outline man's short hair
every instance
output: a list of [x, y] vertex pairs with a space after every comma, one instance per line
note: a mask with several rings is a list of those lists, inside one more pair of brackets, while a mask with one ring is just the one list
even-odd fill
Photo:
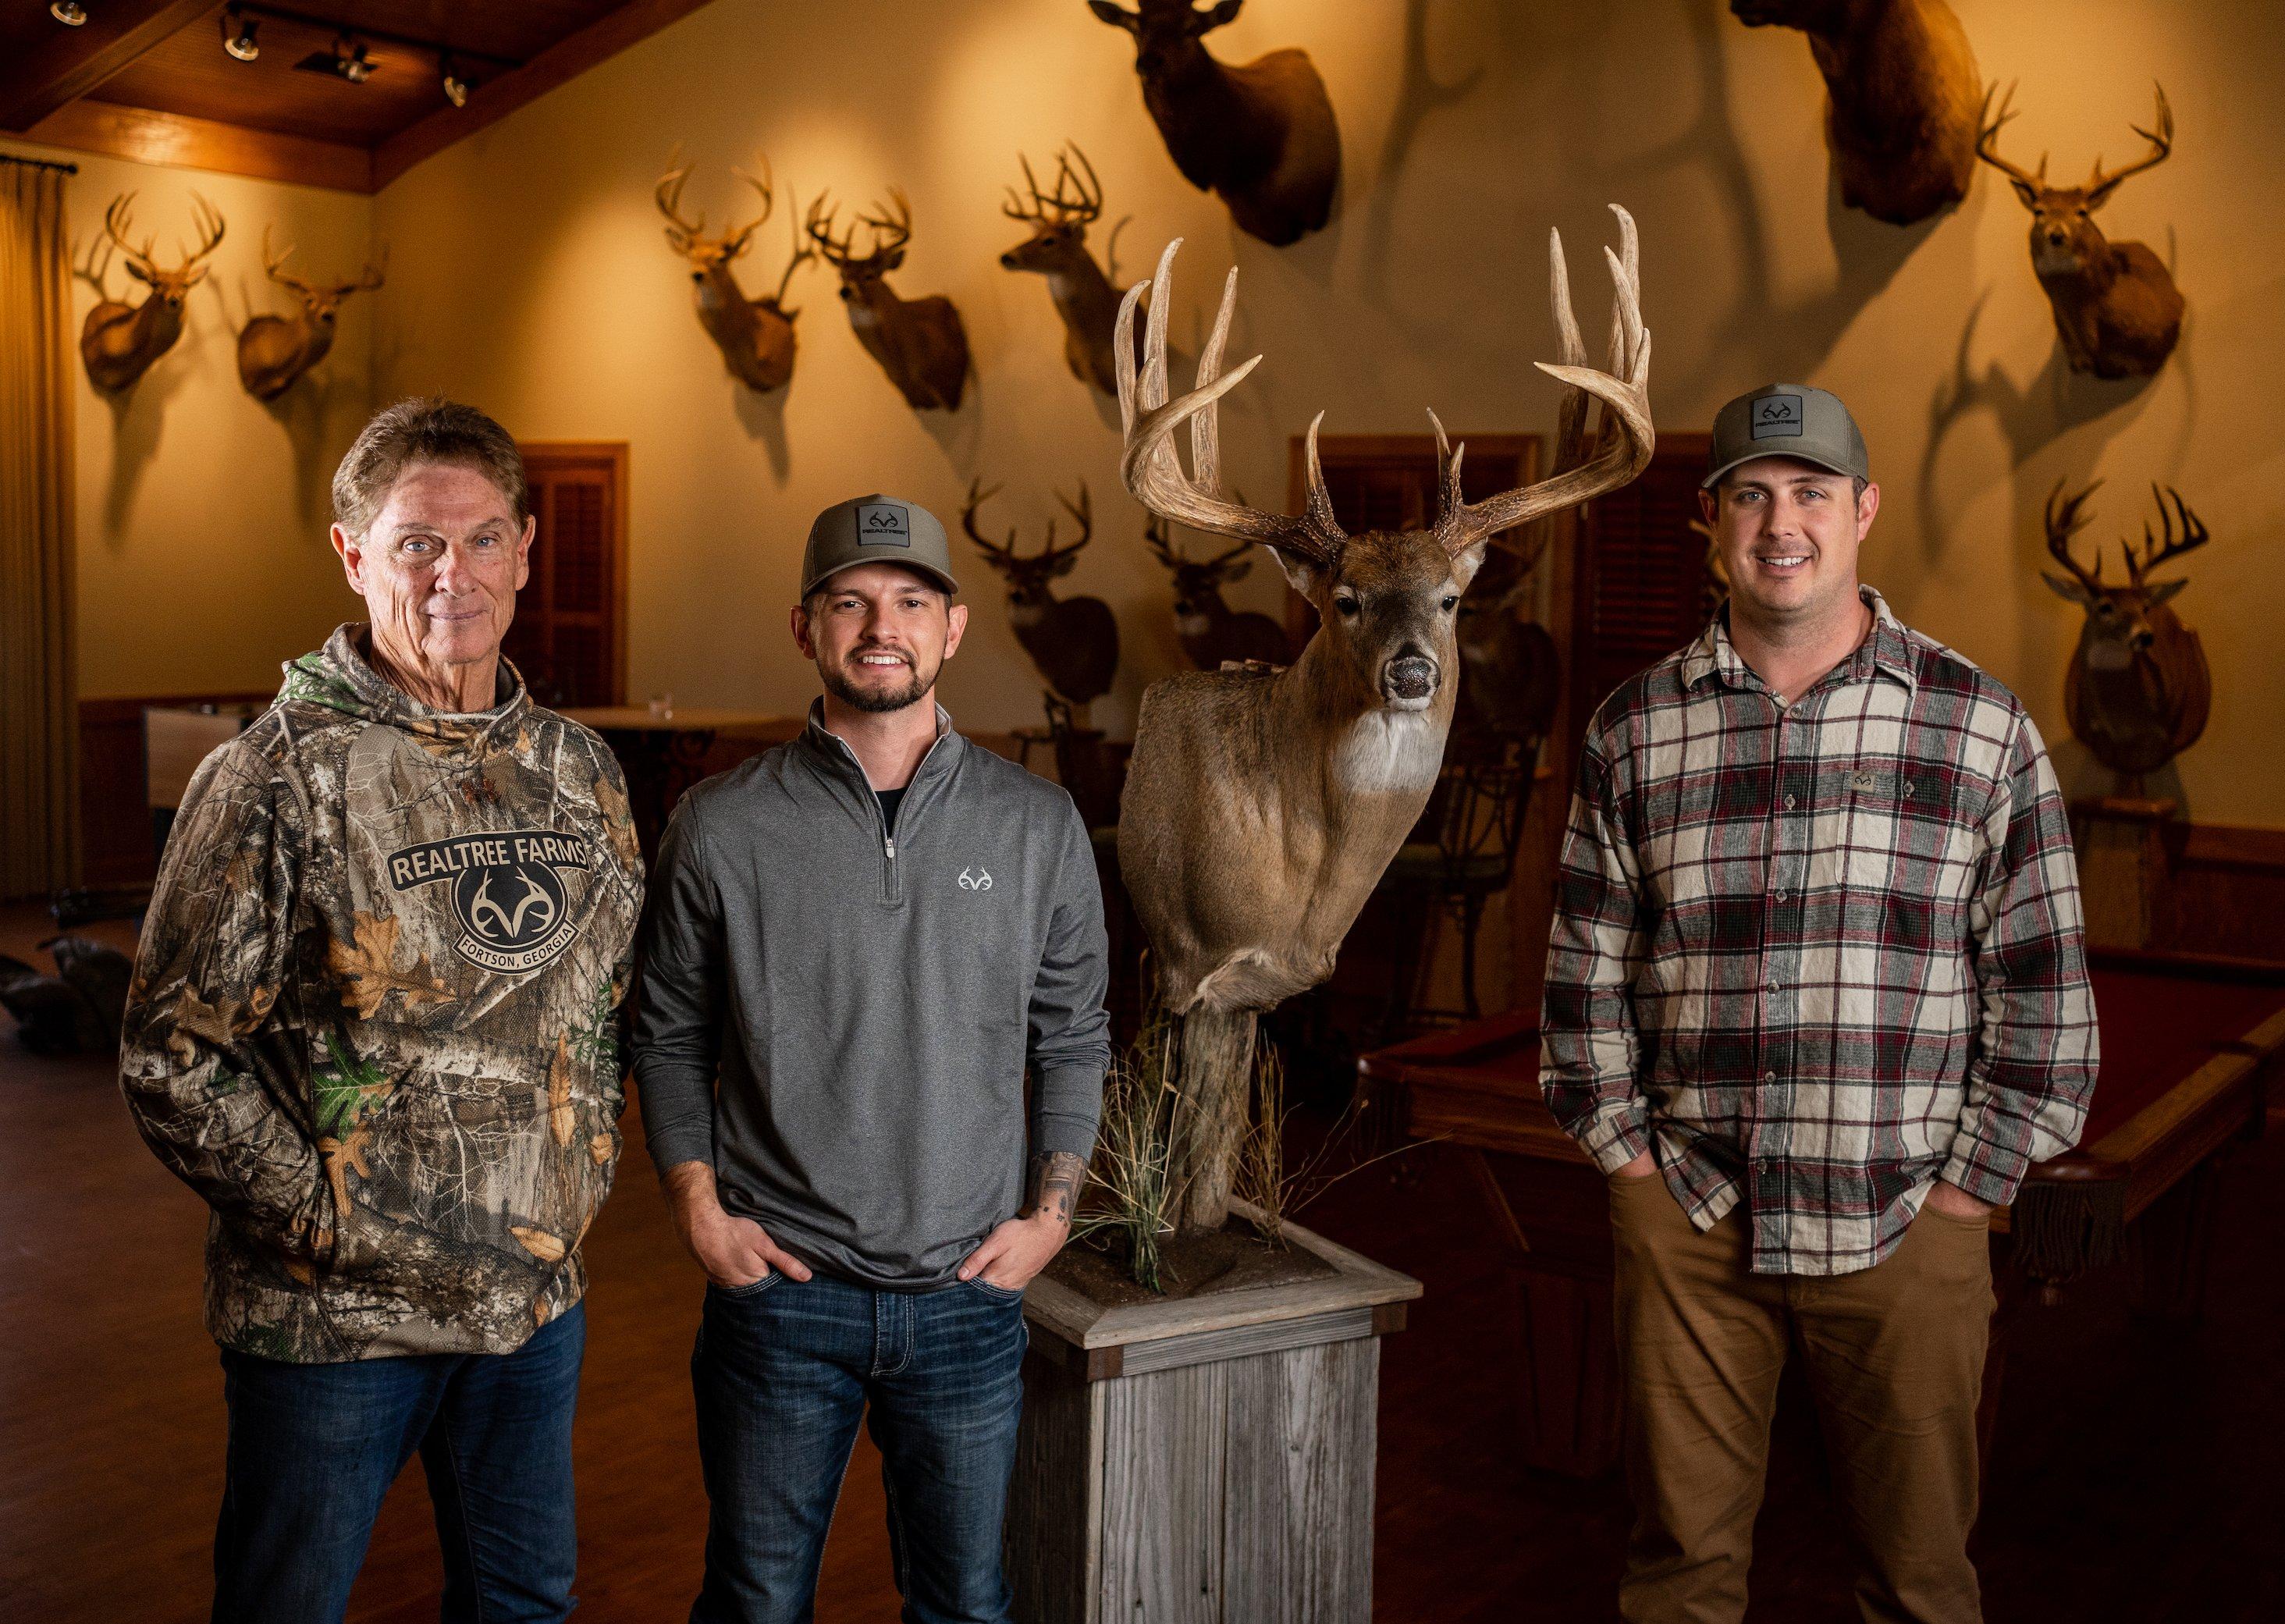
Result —
[[376, 414], [360, 433], [337, 468], [331, 485], [335, 523], [353, 537], [364, 537], [400, 476], [414, 463], [459, 464], [482, 474], [507, 498], [519, 525], [530, 516], [527, 485], [521, 455], [512, 437], [498, 422], [475, 408], [435, 396], [403, 400]]

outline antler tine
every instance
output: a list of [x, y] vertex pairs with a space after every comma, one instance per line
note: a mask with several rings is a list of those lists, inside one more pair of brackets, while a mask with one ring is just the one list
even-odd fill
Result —
[[311, 284], [299, 278], [288, 274], [282, 269], [296, 248], [290, 244], [282, 251], [273, 252], [271, 247], [272, 224], [265, 223], [263, 239], [263, 258], [265, 273], [271, 280], [305, 294], [314, 291]]
[[874, 214], [860, 215], [858, 218], [873, 229], [875, 235], [868, 257], [874, 257], [902, 247], [909, 240], [911, 226], [911, 208], [906, 194], [899, 188], [891, 187], [887, 192], [891, 206]]
[[[1068, 221], [1081, 224], [1092, 224], [1100, 216], [1103, 201], [1101, 184], [1083, 151], [1072, 142], [1066, 142], [1064, 152], [1059, 157], [1060, 169], [1056, 201]], [[1074, 195], [1066, 200], [1064, 182], [1068, 180]], [[1076, 157], [1085, 177], [1072, 166], [1072, 157]]]
[[980, 476], [973, 477], [961, 515], [963, 530], [985, 555], [988, 562], [1013, 559], [1016, 555], [1017, 530], [1010, 524], [1005, 544], [994, 544], [980, 532], [977, 524], [977, 515], [983, 502], [998, 493], [1002, 487], [996, 484], [987, 489], [981, 486]]
[[679, 211], [681, 192], [695, 165], [689, 163], [675, 164], [682, 151], [679, 144], [670, 154], [668, 170], [661, 177], [655, 188], [655, 201], [659, 210], [685, 239], [695, 239], [703, 232], [704, 219], [703, 212], [695, 221], [684, 219]]
[[[1161, 515], [1146, 510], [1143, 535], [1145, 545], [1161, 563], [1171, 569], [1190, 561], [1171, 546], [1171, 523]], [[1235, 551], [1242, 553], [1249, 549], [1252, 543], [1241, 543]]]
[[2129, 177], [2156, 166], [2170, 156], [2173, 139], [2173, 125], [2171, 112], [2161, 84], [2156, 87], [2156, 129], [2148, 129], [2139, 125], [2129, 127], [2151, 145], [2150, 153], [2115, 172], [2106, 175], [2099, 154], [2087, 186], [2087, 207], [2099, 207], [2122, 181]]
[[[1177, 399], [1167, 399], [1166, 358], [1173, 263], [1183, 239], [1176, 237], [1163, 252], [1152, 280], [1128, 289], [1114, 332], [1127, 333], [1146, 289], [1150, 296], [1140, 369], [1128, 343], [1113, 346], [1124, 435], [1121, 481], [1144, 506], [1164, 518], [1200, 530], [1269, 545], [1322, 568], [1334, 564], [1347, 538], [1331, 521], [1330, 502], [1320, 502], [1322, 475], [1316, 472], [1313, 426], [1309, 456], [1315, 488], [1309, 513], [1300, 516], [1270, 514], [1222, 498], [1219, 493], [1213, 416], [1219, 400], [1260, 365], [1258, 355], [1224, 374], [1218, 367], [1234, 303], [1235, 271], [1228, 280], [1213, 333], [1200, 357], [1197, 387]], [[1194, 450], [1203, 449], [1207, 460], [1192, 477], [1184, 476], [1171, 442], [1182, 422], [1203, 420], [1193, 432]]]
[[126, 255], [130, 267], [138, 271], [147, 282], [155, 268], [150, 254], [154, 239], [147, 239], [140, 250], [128, 240], [126, 233], [131, 229], [131, 208], [136, 192], [129, 191], [114, 198], [105, 215], [105, 231], [117, 248]]
[[761, 173], [758, 177], [742, 168], [734, 167], [732, 173], [755, 189], [759, 195], [762, 206], [760, 214], [742, 226], [733, 228], [726, 240], [726, 248], [734, 255], [742, 252], [749, 238], [771, 215], [774, 202], [773, 175], [766, 153], [757, 153]]
[[[1457, 553], [1491, 535], [1585, 501], [1630, 482], [1647, 466], [1655, 446], [1655, 432], [1646, 394], [1653, 337], [1640, 318], [1637, 257], [1631, 217], [1621, 206], [1610, 206], [1620, 220], [1624, 254], [1604, 249], [1618, 306], [1606, 372], [1572, 363], [1535, 363], [1544, 373], [1601, 402], [1610, 428], [1609, 443], [1582, 466], [1472, 505], [1459, 498], [1459, 452], [1449, 458], [1443, 504], [1435, 526], [1449, 550]], [[1558, 309], [1559, 330], [1576, 323], [1569, 310], [1567, 294]], [[1551, 280], [1556, 274], [1560, 240], [1551, 246]]]
[[1025, 222], [1045, 221], [1047, 200], [1041, 192], [1025, 154], [1019, 152], [1018, 155], [1027, 188], [1032, 195], [1033, 207], [1026, 209], [1012, 186], [1004, 188], [1009, 200], [1003, 206], [1003, 213], [1014, 219]]
[[2092, 522], [2092, 514], [2082, 514], [2083, 506], [2103, 482], [2098, 479], [2075, 495], [2064, 497], [2067, 480], [2059, 478], [2047, 498], [2044, 512], [2048, 552], [2054, 560], [2064, 566], [2091, 594], [2102, 592], [2100, 552], [2097, 546], [2092, 570], [2078, 564], [2070, 545], [2076, 535]]
[[196, 250], [184, 249], [178, 239], [178, 249], [183, 256], [176, 271], [178, 275], [188, 272], [216, 250], [224, 239], [227, 224], [209, 200], [200, 194], [193, 193], [193, 224], [200, 234], [200, 245]]
[[789, 320], [798, 312], [785, 310], [784, 302], [792, 277], [803, 263], [815, 260], [818, 256], [813, 246], [805, 246], [805, 237], [800, 222], [789, 213], [789, 219], [790, 255], [777, 288], [771, 301]]
[[[2147, 571], [2204, 545], [2210, 538], [2210, 530], [2186, 504], [2176, 488], [2162, 488], [2153, 481], [2152, 489], [2161, 522], [2161, 536], [2154, 540], [2147, 520], [2144, 525], [2144, 544], [2139, 561], [2131, 546], [2124, 547], [2130, 578], [2139, 587]], [[2179, 520], [2181, 536], [2176, 536], [2177, 514]], [[2171, 497], [2173, 510], [2169, 512], [2168, 497]]]
[[838, 242], [832, 235], [832, 227], [839, 208], [829, 201], [829, 192], [821, 192], [813, 201], [805, 217], [805, 229], [823, 258], [837, 268], [845, 267], [852, 258], [852, 247], [855, 228], [853, 223]]
[[369, 260], [357, 279], [337, 290], [342, 293], [377, 290], [384, 285], [390, 247], [384, 242], [377, 260]]
[[2011, 106], [2015, 85], [2012, 81], [2001, 98], [1998, 114], [1990, 116], [1992, 98], [1998, 90], [1996, 80], [1985, 91], [1975, 147], [1976, 156], [2005, 173], [2019, 185], [2037, 190], [2044, 186], [2045, 158], [2043, 154], [2040, 174], [2035, 176], [1998, 154], [1994, 143], [2001, 128], [2017, 115]]

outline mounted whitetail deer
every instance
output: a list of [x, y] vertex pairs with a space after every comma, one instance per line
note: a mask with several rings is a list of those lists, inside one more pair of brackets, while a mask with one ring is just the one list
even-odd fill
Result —
[[2141, 775], [2156, 770], [2201, 737], [2210, 715], [2210, 675], [2199, 637], [2167, 605], [2187, 581], [2151, 582], [2148, 572], [2207, 543], [2209, 532], [2176, 491], [2152, 485], [2162, 531], [2155, 539], [2146, 522], [2141, 553], [2122, 537], [2127, 579], [2124, 585], [2105, 584], [2099, 546], [2091, 569], [2079, 566], [2071, 549], [2072, 538], [2093, 520], [2080, 511], [2100, 481], [2066, 498], [2061, 481], [2049, 495], [2045, 518], [2048, 553], [2070, 573], [2069, 578], [2042, 571], [2042, 577], [2057, 594], [2083, 608], [2086, 616], [2067, 678], [2066, 711], [2074, 734], [2096, 758], [2125, 778], [2125, 793], [2140, 794]]
[[342, 301], [354, 292], [376, 290], [383, 285], [388, 255], [385, 247], [379, 262], [369, 262], [357, 279], [342, 284], [317, 284], [287, 274], [283, 267], [294, 250], [291, 246], [279, 253], [271, 252], [269, 228], [264, 227], [263, 263], [270, 279], [296, 294], [302, 303], [302, 312], [289, 318], [263, 314], [252, 318], [238, 336], [237, 364], [243, 387], [257, 400], [275, 400], [329, 352], [334, 338], [337, 312]]
[[774, 293], [750, 299], [740, 286], [731, 267], [747, 250], [753, 232], [770, 217], [774, 199], [771, 172], [766, 157], [758, 177], [739, 169], [732, 171], [760, 194], [760, 213], [744, 224], [712, 239], [704, 234], [704, 214], [685, 220], [680, 212], [681, 193], [693, 165], [673, 166], [679, 149], [654, 191], [656, 206], [668, 222], [665, 237], [689, 263], [697, 314], [703, 328], [718, 349], [731, 374], [757, 392], [766, 393], [783, 387], [791, 378], [796, 358], [795, 320], [799, 311], [787, 309], [783, 302], [794, 272], [816, 256], [795, 232], [794, 249]]
[[[860, 343], [875, 357], [913, 409], [958, 410], [970, 365], [970, 350], [960, 313], [950, 300], [939, 294], [904, 301], [888, 285], [884, 277], [902, 264], [911, 232], [911, 208], [901, 192], [891, 189], [891, 209], [860, 215], [837, 240], [831, 232], [837, 208], [822, 194], [812, 203], [804, 224], [818, 252], [839, 272], [841, 296]], [[856, 255], [852, 246], [858, 223], [871, 228], [868, 253]]]
[[[1086, 247], [1087, 228], [1101, 217], [1103, 199], [1100, 184], [1084, 153], [1072, 144], [1058, 157], [1059, 171], [1053, 194], [1041, 192], [1026, 158], [1021, 161], [1030, 200], [1027, 203], [1009, 187], [1003, 214], [1031, 227], [1032, 236], [1000, 256], [1003, 268], [1042, 273], [1065, 330], [1064, 355], [1072, 375], [1111, 396], [1117, 393], [1111, 341], [1120, 297], [1110, 279], [1115, 272], [1115, 230], [1107, 267], [1098, 266]], [[1072, 169], [1074, 156], [1085, 177]]]
[[1277, 621], [1264, 613], [1230, 610], [1221, 595], [1221, 587], [1250, 573], [1252, 541], [1242, 540], [1231, 549], [1204, 560], [1192, 560], [1174, 547], [1168, 522], [1152, 514], [1143, 527], [1146, 546], [1172, 576], [1174, 591], [1174, 615], [1178, 640], [1185, 655], [1198, 671], [1213, 671], [1229, 663], [1287, 664], [1292, 657], [1290, 639]]
[[[1551, 235], [1551, 282], [1562, 363], [1540, 367], [1580, 393], [1605, 404], [1596, 435], [1574, 441], [1586, 460], [1536, 483], [1470, 504], [1461, 495], [1461, 458], [1434, 418], [1441, 467], [1439, 512], [1427, 530], [1347, 534], [1337, 522], [1309, 428], [1306, 512], [1294, 517], [1254, 510], [1221, 495], [1216, 404], [1260, 362], [1220, 370], [1236, 296], [1232, 270], [1190, 393], [1168, 400], [1166, 351], [1176, 240], [1165, 250], [1152, 283], [1142, 370], [1121, 357], [1122, 479], [1144, 507], [1169, 522], [1267, 546], [1322, 620], [1291, 667], [1178, 674], [1145, 691], [1122, 803], [1118, 846], [1124, 881], [1153, 948], [1161, 1000], [1182, 1022], [1181, 1094], [1172, 1170], [1186, 1232], [1219, 1228], [1226, 1216], [1237, 1146], [1245, 1131], [1255, 1016], [1329, 977], [1344, 936], [1427, 804], [1456, 704], [1456, 612], [1493, 536], [1628, 483], [1648, 464], [1655, 438], [1646, 396], [1651, 337], [1640, 320], [1634, 223], [1618, 208], [1623, 254], [1606, 253], [1616, 289], [1608, 373], [1589, 369], [1571, 307], [1559, 238]], [[1183, 473], [1172, 437], [1190, 424], [1192, 471]]]
[[154, 238], [146, 237], [140, 249], [127, 242], [134, 192], [116, 197], [106, 213], [100, 267], [91, 247], [89, 265], [81, 274], [101, 291], [114, 250], [124, 253], [127, 273], [152, 289], [140, 304], [131, 306], [106, 296], [89, 311], [82, 327], [80, 349], [91, 384], [101, 392], [118, 392], [135, 383], [181, 336], [186, 293], [207, 274], [206, 262], [224, 239], [226, 224], [208, 201], [194, 195], [194, 219], [201, 239], [196, 250], [183, 249], [180, 262], [171, 269], [160, 266], [153, 256]]
[[1083, 481], [1076, 505], [1057, 493], [1056, 498], [1078, 525], [1078, 534], [1067, 546], [1056, 546], [1055, 521], [1049, 519], [1040, 551], [1027, 555], [1017, 552], [1016, 529], [1010, 525], [1004, 543], [993, 543], [979, 530], [976, 518], [982, 504], [999, 490], [973, 481], [962, 511], [962, 525], [989, 566], [1007, 582], [1009, 621], [1018, 641], [1052, 691], [1072, 708], [1074, 725], [1087, 726], [1087, 707], [1110, 691], [1119, 660], [1118, 626], [1111, 609], [1092, 595], [1057, 599], [1052, 583], [1070, 573], [1092, 534], [1091, 498]]
[[1273, 51], [1235, 67], [1218, 61], [1202, 43], [1204, 35], [1235, 20], [1244, 0], [1221, 0], [1201, 12], [1189, 0], [1140, 0], [1135, 12], [1107, 0], [1088, 0], [1095, 16], [1133, 35], [1145, 104], [1181, 173], [1195, 186], [1221, 195], [1239, 228], [1274, 246], [1285, 246], [1327, 224], [1340, 167], [1339, 134], [1324, 83], [1304, 51], [1289, 48]]
[[2012, 117], [2012, 87], [1996, 115], [1982, 124], [1977, 155], [2008, 176], [2019, 198], [2031, 213], [2030, 247], [2035, 272], [2049, 300], [2070, 369], [2107, 379], [2153, 375], [2164, 363], [2178, 341], [2185, 304], [2168, 267], [2143, 242], [2108, 240], [2093, 219], [2124, 179], [2163, 163], [2171, 152], [2174, 123], [2162, 87], [2157, 90], [2155, 128], [2131, 127], [2150, 145], [2147, 154], [2121, 169], [2106, 172], [2099, 157], [2084, 187], [2052, 187], [2046, 182], [2046, 157], [2043, 153], [2037, 172], [2028, 172], [1998, 154], [1998, 132]]
[[1828, 91], [1826, 137], [1843, 203], [1891, 224], [1912, 224], [1964, 199], [1975, 167], [1981, 79], [1965, 32], [1946, 0], [1731, 0], [1732, 12], [1747, 26], [1785, 26], [1804, 31]]

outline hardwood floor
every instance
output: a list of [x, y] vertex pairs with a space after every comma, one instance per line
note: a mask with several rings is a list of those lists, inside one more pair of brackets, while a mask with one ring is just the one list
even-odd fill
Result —
[[[0, 1016], [0, 1620], [53, 1624], [185, 1624], [205, 1618], [223, 1428], [219, 1367], [198, 1320], [203, 1207], [152, 1160], [126, 1121], [107, 1057], [43, 1062], [23, 1053]], [[2285, 1616], [2285, 1305], [2276, 1286], [2285, 1250], [2285, 1134], [2229, 1161], [2213, 1303], [2205, 1323], [2182, 1330], [2132, 1322], [2120, 1279], [2093, 1280], [2024, 1324], [2014, 1357], [1978, 1549], [1991, 1620], [2268, 1621]], [[1424, 1280], [1410, 1329], [1385, 1343], [1376, 1587], [1379, 1619], [1490, 1624], [1606, 1619], [1628, 1516], [1618, 1485], [1539, 1478], [1515, 1465], [1510, 1447], [1512, 1326], [1472, 1188], [1430, 1146], [1406, 1186], [1371, 1168], [1338, 1186], [1305, 1216], [1313, 1228]], [[687, 1368], [700, 1277], [676, 1243], [638, 1142], [588, 1243], [594, 1283], [578, 1439], [583, 1620], [648, 1624], [682, 1617], [695, 1581], [704, 1526]], [[1757, 1538], [1754, 1620], [1852, 1618], [1849, 1557], [1803, 1405], [1786, 1406]], [[440, 1579], [424, 1484], [414, 1464], [386, 1504], [350, 1615], [371, 1624], [434, 1619]], [[894, 1620], [876, 1459], [860, 1440], [827, 1553], [817, 1616], [830, 1624]], [[28, 910], [0, 910], [0, 949], [30, 959], [41, 922]]]

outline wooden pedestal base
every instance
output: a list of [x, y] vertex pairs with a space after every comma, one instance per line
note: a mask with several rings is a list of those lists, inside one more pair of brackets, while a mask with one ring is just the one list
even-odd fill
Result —
[[1400, 1329], [1419, 1283], [1287, 1222], [1287, 1241], [1335, 1265], [1333, 1275], [1301, 1283], [1135, 1306], [1103, 1306], [1047, 1276], [1034, 1282], [1025, 1301], [1033, 1346], [1025, 1362], [1025, 1405], [1007, 1518], [1007, 1565], [1022, 1624], [1364, 1624], [1370, 1618], [1379, 1336]]

